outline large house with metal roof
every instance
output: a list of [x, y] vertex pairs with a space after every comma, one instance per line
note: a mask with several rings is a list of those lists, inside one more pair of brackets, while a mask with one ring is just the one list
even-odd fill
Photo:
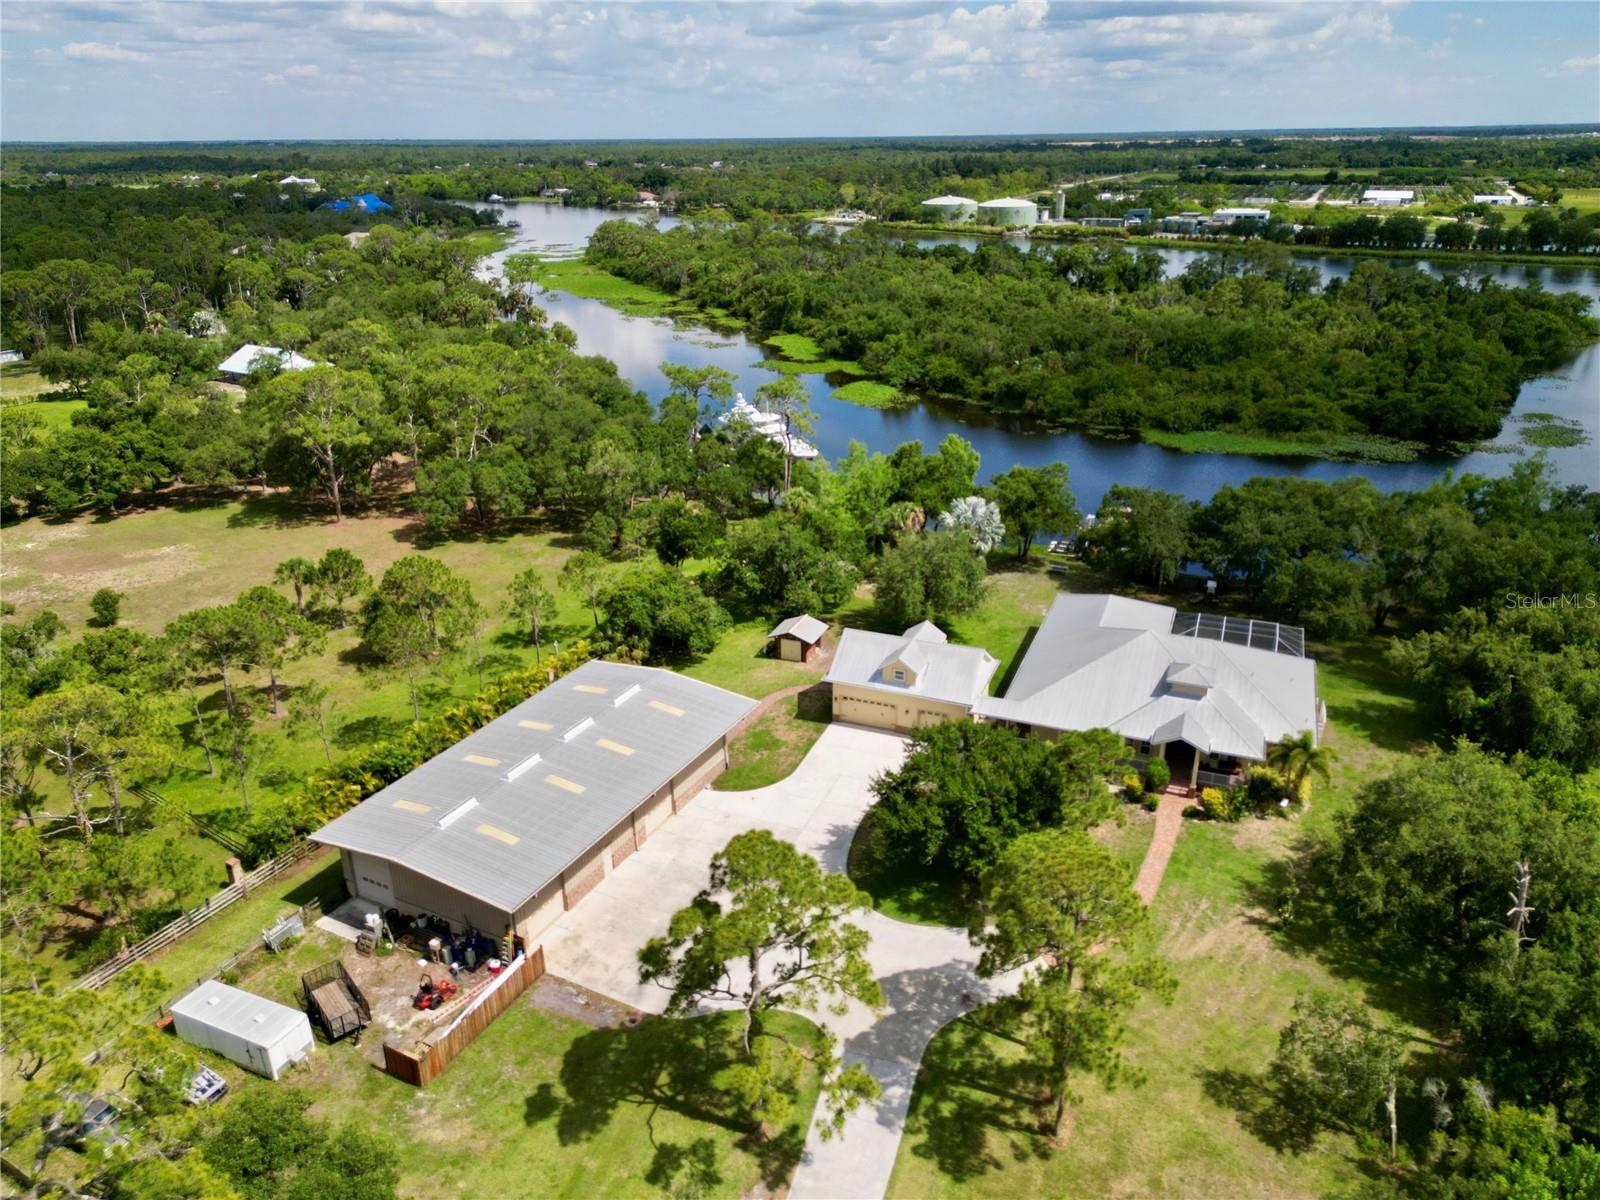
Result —
[[974, 704], [985, 695], [999, 661], [982, 648], [948, 644], [947, 634], [926, 620], [896, 636], [855, 629], [844, 629], [824, 681], [832, 685], [832, 716], [836, 720], [882, 728], [905, 730], [971, 716]]
[[729, 731], [756, 706], [753, 700], [664, 670], [593, 660], [569, 673], [311, 835], [315, 841], [340, 849], [348, 892], [384, 909], [438, 917], [498, 938], [511, 927], [530, 949], [549, 924], [578, 901], [726, 767]]
[[1192, 788], [1235, 783], [1244, 763], [1264, 761], [1271, 743], [1308, 730], [1320, 741], [1326, 710], [1316, 694], [1316, 661], [1304, 656], [1304, 631], [1272, 622], [1178, 611], [1171, 607], [1112, 595], [1065, 595], [1056, 600], [1032, 641], [1003, 697], [980, 697], [972, 710], [977, 719], [1004, 722], [1049, 739], [1064, 730], [1110, 729], [1126, 738], [1139, 757], [1163, 756], [1171, 767], [1173, 784]]

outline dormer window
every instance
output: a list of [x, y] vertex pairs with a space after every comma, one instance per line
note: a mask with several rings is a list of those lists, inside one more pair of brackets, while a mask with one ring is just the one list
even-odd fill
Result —
[[1206, 696], [1212, 683], [1211, 675], [1203, 668], [1195, 664], [1174, 662], [1165, 673], [1165, 682], [1168, 693], [1175, 696], [1192, 699], [1200, 699]]
[[904, 682], [906, 678], [905, 670], [897, 667], [892, 670], [891, 677], [895, 682]]

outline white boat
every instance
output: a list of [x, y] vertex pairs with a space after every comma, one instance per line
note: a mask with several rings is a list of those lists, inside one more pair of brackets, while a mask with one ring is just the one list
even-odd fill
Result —
[[751, 404], [741, 393], [736, 393], [736, 398], [727, 415], [726, 421], [742, 421], [786, 451], [789, 457], [796, 459], [814, 459], [819, 456], [817, 449], [794, 434], [785, 431], [784, 419], [781, 415], [764, 411]]

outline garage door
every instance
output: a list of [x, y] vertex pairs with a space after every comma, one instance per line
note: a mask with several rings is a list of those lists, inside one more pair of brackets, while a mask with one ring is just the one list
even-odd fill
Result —
[[355, 876], [356, 895], [387, 909], [396, 906], [396, 898], [392, 882], [390, 864], [387, 860], [374, 856], [350, 852], [352, 870]]
[[895, 704], [847, 696], [836, 695], [834, 699], [834, 719], [882, 728], [894, 728], [896, 724], [896, 708]]

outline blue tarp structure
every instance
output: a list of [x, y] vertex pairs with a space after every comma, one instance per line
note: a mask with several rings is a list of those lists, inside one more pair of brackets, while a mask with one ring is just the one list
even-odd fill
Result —
[[322, 208], [334, 211], [346, 211], [353, 208], [359, 211], [371, 212], [392, 211], [394, 207], [373, 193], [369, 192], [325, 203]]

